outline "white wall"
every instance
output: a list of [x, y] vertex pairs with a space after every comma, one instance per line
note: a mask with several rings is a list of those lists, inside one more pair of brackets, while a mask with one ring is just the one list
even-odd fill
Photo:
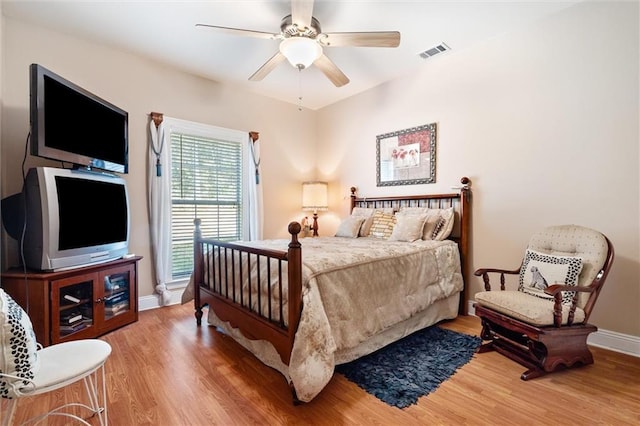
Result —
[[[586, 3], [571, 8], [536, 25], [460, 52], [454, 50], [425, 62], [420, 72], [384, 85], [320, 111], [318, 125], [319, 167], [334, 189], [332, 205], [337, 207], [350, 186], [357, 186], [361, 195], [449, 192], [463, 175], [473, 180], [473, 228], [471, 262], [472, 269], [491, 266], [517, 269], [530, 235], [544, 225], [572, 223], [599, 229], [613, 241], [617, 256], [609, 279], [590, 320], [601, 328], [640, 337], [639, 122], [639, 3]], [[437, 180], [436, 184], [376, 188], [375, 161], [376, 135], [434, 122], [438, 125], [437, 158]], [[481, 289], [480, 279], [473, 281], [471, 295]], [[348, 212], [344, 206], [331, 224]]]
[[[151, 265], [146, 188], [146, 166], [148, 143], [148, 114], [152, 111], [162, 112], [167, 116], [205, 123], [221, 127], [260, 132], [262, 155], [261, 168], [265, 211], [265, 237], [286, 237], [288, 222], [301, 219], [301, 182], [315, 177], [315, 114], [311, 111], [300, 111], [293, 105], [253, 95], [159, 65], [151, 61], [97, 44], [53, 32], [5, 17], [3, 33], [4, 39], [2, 76], [3, 96], [2, 119], [6, 125], [2, 127], [2, 197], [19, 192], [22, 186], [21, 164], [29, 131], [29, 64], [38, 63], [129, 112], [130, 172], [126, 175], [132, 207], [130, 251], [144, 257], [140, 264], [139, 291], [140, 296], [152, 295], [154, 286]], [[8, 250], [3, 249], [3, 268], [18, 264], [17, 243], [2, 233]], [[60, 165], [28, 155], [24, 169], [39, 165]]]
[[[300, 181], [317, 178], [330, 180], [330, 211], [321, 215], [321, 233], [330, 234], [348, 211], [348, 187], [357, 186], [361, 195], [449, 192], [462, 176], [469, 176], [474, 184], [471, 267], [517, 267], [530, 234], [548, 224], [575, 223], [599, 229], [611, 238], [617, 251], [614, 267], [591, 320], [601, 328], [640, 337], [639, 122], [639, 48], [638, 3], [587, 3], [573, 7], [536, 25], [460, 52], [455, 50], [425, 62], [422, 70], [320, 111], [299, 113], [295, 106], [261, 98], [167, 68], [135, 56], [8, 19], [2, 27], [2, 197], [20, 190], [20, 164], [28, 131], [28, 64], [38, 62], [125, 109], [130, 113], [131, 172], [127, 177], [134, 201], [132, 251], [145, 257], [141, 264], [140, 296], [153, 294], [146, 203], [145, 171], [148, 113], [156, 110], [172, 117], [187, 119], [224, 127], [260, 131], [263, 150], [262, 173], [265, 195], [265, 237], [285, 237], [288, 221], [300, 219]], [[438, 123], [437, 184], [377, 188], [375, 174], [375, 135], [433, 122]], [[3, 268], [11, 261], [16, 249], [9, 244], [11, 250], [3, 250]], [[479, 281], [472, 282], [471, 294], [481, 289]], [[29, 157], [27, 168], [43, 161]]]

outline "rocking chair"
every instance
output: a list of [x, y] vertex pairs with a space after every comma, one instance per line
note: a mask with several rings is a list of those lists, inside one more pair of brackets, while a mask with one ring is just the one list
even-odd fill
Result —
[[[483, 276], [485, 291], [475, 294], [475, 314], [481, 318], [482, 325], [481, 338], [485, 341], [478, 352], [495, 350], [528, 368], [521, 376], [521, 380], [528, 380], [557, 370], [561, 368], [592, 364], [593, 357], [587, 345], [587, 338], [590, 333], [597, 331], [597, 327], [587, 322], [613, 262], [614, 250], [608, 238], [598, 231], [575, 225], [564, 225], [545, 228], [531, 238], [520, 268], [513, 270], [483, 268], [475, 271], [475, 276]], [[518, 290], [506, 290], [505, 275], [519, 275]], [[489, 277], [500, 275], [500, 288], [492, 290]]]

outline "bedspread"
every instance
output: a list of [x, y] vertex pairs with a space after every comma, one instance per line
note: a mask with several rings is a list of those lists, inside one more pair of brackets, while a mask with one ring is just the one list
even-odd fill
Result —
[[[460, 292], [463, 287], [458, 247], [453, 241], [437, 241], [395, 242], [371, 238], [357, 238], [320, 237], [302, 239], [303, 287], [303, 309], [292, 352], [289, 367], [282, 364], [275, 350], [268, 344], [248, 340], [218, 319], [213, 311], [209, 311], [209, 323], [223, 328], [264, 362], [282, 372], [293, 385], [300, 400], [309, 401], [321, 391], [333, 375], [336, 352], [353, 348], [400, 322], [407, 320], [436, 302]], [[289, 240], [268, 240], [241, 244], [282, 250], [286, 250]], [[193, 285], [191, 281], [183, 296], [183, 303], [192, 299]]]

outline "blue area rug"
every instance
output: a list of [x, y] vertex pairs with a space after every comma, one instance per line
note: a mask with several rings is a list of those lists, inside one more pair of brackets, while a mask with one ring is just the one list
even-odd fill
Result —
[[480, 338], [433, 326], [414, 333], [375, 352], [352, 362], [336, 366], [336, 371], [342, 374], [348, 379], [387, 404], [401, 408], [415, 404], [419, 398], [432, 392], [443, 382], [453, 375], [460, 367], [469, 362], [481, 343]]

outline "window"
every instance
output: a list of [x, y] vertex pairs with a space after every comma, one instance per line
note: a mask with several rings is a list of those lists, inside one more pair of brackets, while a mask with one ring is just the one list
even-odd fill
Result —
[[245, 195], [243, 189], [243, 143], [236, 137], [225, 137], [225, 132], [191, 132], [187, 129], [172, 128], [170, 135], [171, 157], [171, 241], [172, 277], [176, 279], [187, 277], [193, 271], [193, 242], [194, 218], [200, 218], [203, 236], [225, 241], [243, 240], [243, 201]]

